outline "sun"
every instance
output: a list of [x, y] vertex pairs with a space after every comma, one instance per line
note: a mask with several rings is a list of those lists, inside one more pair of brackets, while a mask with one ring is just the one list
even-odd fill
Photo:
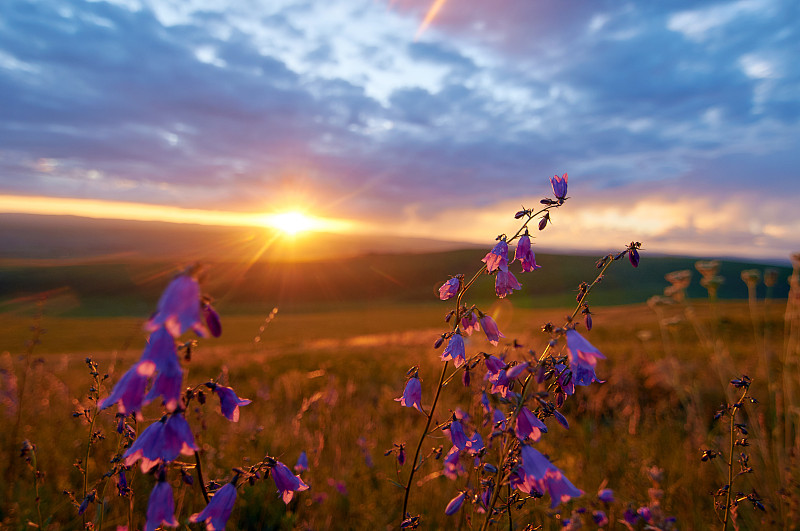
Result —
[[265, 225], [279, 230], [287, 234], [292, 236], [320, 228], [320, 222], [315, 218], [298, 210], [294, 210], [266, 216], [264, 222]]

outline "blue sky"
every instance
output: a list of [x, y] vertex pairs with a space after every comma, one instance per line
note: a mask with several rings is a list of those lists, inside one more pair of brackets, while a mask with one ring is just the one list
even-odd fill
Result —
[[800, 2], [785, 0], [633, 2], [608, 1], [448, 0], [421, 35], [420, 26], [433, 0], [344, 0], [333, 2], [282, 0], [3, 0], [0, 9], [0, 192], [5, 197], [39, 196], [128, 202], [215, 211], [274, 212], [299, 206], [326, 217], [357, 220], [366, 230], [467, 241], [489, 240], [514, 227], [513, 213], [548, 194], [551, 175], [569, 173], [571, 199], [535, 243], [546, 249], [604, 249], [640, 239], [649, 251], [707, 256], [726, 255], [778, 258], [800, 249]]

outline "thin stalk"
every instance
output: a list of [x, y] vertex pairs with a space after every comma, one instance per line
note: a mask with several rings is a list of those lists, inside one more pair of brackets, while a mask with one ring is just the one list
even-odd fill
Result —
[[734, 463], [733, 456], [735, 445], [735, 421], [736, 413], [741, 409], [743, 402], [749, 392], [749, 387], [745, 387], [744, 391], [738, 402], [734, 404], [731, 410], [730, 428], [729, 447], [729, 451], [727, 464], [728, 468], [728, 487], [726, 495], [726, 499], [725, 512], [723, 524], [723, 531], [727, 531], [730, 514], [730, 508], [731, 494], [733, 490], [733, 482], [735, 478], [733, 465]]
[[205, 484], [202, 471], [202, 467], [200, 458], [199, 454], [196, 450], [194, 453], [196, 464], [196, 471], [202, 494], [207, 505], [209, 502], [209, 496]]
[[427, 419], [426, 424], [416, 448], [408, 480], [405, 489], [404, 499], [401, 517], [401, 522], [405, 519], [411, 487], [414, 475], [417, 469], [417, 465], [422, 445], [428, 433], [443, 385], [449, 360], [443, 364], [440, 378], [431, 408], [427, 415]]
[[[496, 475], [496, 482], [497, 486], [493, 491], [490, 503], [486, 513], [486, 517], [481, 528], [482, 531], [486, 531], [489, 526], [494, 508], [497, 502], [501, 485], [502, 475], [507, 463], [507, 460], [515, 440], [504, 433], [504, 439], [502, 459]], [[613, 261], [613, 255], [609, 254], [606, 258], [606, 262], [603, 266], [600, 272], [593, 282], [589, 285], [584, 293], [579, 300], [572, 314], [567, 320], [565, 326], [572, 322], [577, 315], [593, 288], [600, 282], [603, 277], [605, 272]], [[519, 400], [513, 411], [510, 419], [506, 425], [513, 426], [527, 398], [528, 387], [532, 379], [532, 374], [528, 374], [525, 380], [521, 391]], [[539, 359], [539, 364], [543, 361], [549, 353], [551, 349], [551, 343], [548, 343]]]

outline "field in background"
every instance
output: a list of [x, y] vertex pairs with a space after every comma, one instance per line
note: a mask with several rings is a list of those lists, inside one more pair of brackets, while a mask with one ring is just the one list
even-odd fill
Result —
[[[260, 331], [265, 315], [223, 316], [224, 334], [219, 340], [202, 340], [189, 365], [188, 382], [198, 383], [222, 373], [238, 393], [255, 401], [241, 410], [241, 422], [232, 425], [218, 415], [216, 399], [187, 415], [207, 451], [207, 478], [227, 478], [231, 466], [245, 466], [269, 453], [291, 465], [305, 449], [312, 468], [302, 476], [313, 487], [286, 508], [277, 497], [271, 480], [244, 490], [231, 522], [232, 529], [387, 529], [398, 520], [403, 491], [389, 482], [396, 479], [394, 457], [382, 455], [396, 443], [412, 443], [422, 425], [423, 416], [392, 401], [402, 393], [405, 372], [411, 365], [422, 365], [423, 404], [428, 403], [440, 361], [431, 344], [443, 329], [446, 303], [376, 307], [362, 310], [278, 315]], [[749, 313], [744, 302], [721, 303], [716, 321], [706, 304], [696, 309], [706, 323], [713, 321], [733, 360], [730, 366], [715, 367], [696, 339], [690, 322], [677, 321], [668, 328], [672, 356], [666, 357], [656, 316], [645, 304], [595, 309], [595, 329], [586, 336], [609, 357], [597, 370], [607, 383], [579, 389], [563, 410], [572, 425], [568, 431], [555, 424], [537, 446], [555, 458], [557, 464], [587, 495], [571, 505], [592, 507], [595, 492], [603, 485], [614, 489], [618, 502], [610, 517], [619, 519], [626, 504], [646, 504], [650, 482], [644, 470], [654, 465], [664, 469], [664, 511], [677, 517], [681, 529], [704, 529], [715, 525], [711, 493], [724, 483], [720, 462], [700, 463], [701, 450], [726, 438], [711, 422], [715, 411], [726, 399], [722, 382], [746, 372], [755, 379], [752, 395], [762, 399], [754, 425], [772, 415], [753, 347]], [[90, 354], [111, 377], [101, 394], [105, 396], [124, 370], [139, 357], [145, 336], [139, 329], [142, 320], [127, 318], [62, 318], [45, 316], [41, 324], [48, 330], [32, 355], [22, 412], [22, 436], [36, 445], [40, 468], [47, 475], [40, 493], [43, 514], [55, 517], [56, 529], [78, 529], [81, 521], [61, 491], [78, 489], [80, 478], [72, 464], [84, 453], [88, 426], [71, 415], [83, 405], [90, 379], [82, 358]], [[541, 352], [545, 338], [538, 328], [545, 321], [561, 321], [567, 309], [525, 309], [504, 300], [493, 309], [507, 340], [496, 349], [474, 335], [467, 351], [506, 352], [510, 358], [525, 359], [529, 348]], [[442, 509], [457, 492], [457, 485], [441, 476], [441, 461], [427, 463], [412, 496], [412, 509], [422, 513], [426, 529], [451, 529], [469, 515], [445, 517]], [[32, 480], [6, 430], [0, 437], [10, 480], [0, 483], [2, 499], [11, 501], [2, 517], [19, 528], [34, 515]], [[1, 356], [5, 424], [13, 423], [18, 370], [25, 365], [20, 345], [31, 317], [5, 315], [0, 335], [16, 337], [14, 350]], [[101, 416], [100, 428], [107, 437], [89, 463], [92, 477], [100, 477], [117, 445], [112, 412]], [[456, 404], [471, 404], [469, 414], [481, 418], [476, 398], [454, 381], [447, 390], [437, 420], [444, 421]], [[762, 465], [751, 478], [774, 517], [781, 502]], [[102, 493], [108, 501], [105, 528], [125, 523], [125, 506], [110, 484]], [[176, 484], [176, 499], [184, 515], [201, 509], [202, 501], [195, 487]], [[783, 305], [768, 307], [771, 350], [780, 351]], [[146, 493], [153, 479], [136, 472], [133, 483]], [[143, 516], [147, 500], [135, 499], [136, 513]], [[153, 421], [161, 410], [153, 404], [144, 412]], [[749, 508], [741, 510], [744, 521], [756, 525]], [[557, 521], [545, 519], [545, 528], [557, 529]], [[450, 443], [432, 438], [431, 446]]]

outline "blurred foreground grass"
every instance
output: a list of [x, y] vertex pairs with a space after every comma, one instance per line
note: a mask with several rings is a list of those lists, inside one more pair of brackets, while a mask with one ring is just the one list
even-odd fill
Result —
[[[267, 315], [223, 316], [223, 336], [218, 340], [201, 340], [189, 364], [185, 383], [195, 385], [219, 375], [242, 396], [253, 400], [234, 425], [219, 415], [215, 396], [200, 408], [195, 401], [187, 416], [202, 447], [206, 479], [228, 480], [232, 466], [245, 467], [269, 454], [292, 466], [302, 450], [308, 453], [310, 468], [302, 477], [312, 487], [287, 506], [280, 501], [271, 480], [241, 489], [229, 529], [390, 529], [398, 525], [403, 491], [389, 481], [398, 481], [394, 456], [383, 456], [397, 442], [413, 446], [423, 424], [423, 415], [392, 400], [401, 395], [407, 368], [420, 364], [425, 406], [441, 366], [432, 344], [444, 328], [445, 305], [381, 305], [337, 312], [278, 314], [260, 331]], [[619, 518], [629, 503], [634, 509], [648, 501], [647, 467], [656, 466], [664, 470], [662, 507], [686, 530], [718, 527], [710, 494], [724, 484], [721, 462], [700, 463], [701, 452], [727, 437], [712, 421], [715, 411], [728, 400], [725, 382], [744, 373], [754, 378], [752, 395], [762, 400], [751, 419], [753, 444], [775, 416], [753, 339], [747, 303], [725, 302], [713, 311], [705, 304], [697, 305], [698, 319], [713, 327], [729, 355], [728, 365], [715, 362], [699, 343], [689, 322], [676, 320], [665, 331], [665, 343], [655, 314], [645, 305], [593, 308], [594, 329], [585, 336], [609, 358], [598, 366], [598, 376], [608, 383], [579, 389], [563, 410], [571, 424], [568, 431], [550, 422], [549, 431], [538, 444], [586, 495], [559, 509], [567, 516], [571, 507], [593, 507], [599, 487], [613, 488], [617, 501], [609, 516]], [[28, 529], [27, 522], [36, 521], [32, 472], [19, 457], [19, 440], [35, 443], [39, 469], [46, 475], [40, 490], [40, 508], [51, 529], [81, 529], [81, 519], [62, 491], [80, 491], [81, 475], [73, 465], [85, 452], [89, 426], [71, 413], [84, 409], [90, 379], [83, 359], [90, 355], [110, 377], [101, 393], [102, 397], [140, 355], [145, 339], [140, 320], [125, 318], [44, 318], [41, 324], [47, 331], [31, 356], [24, 356], [31, 317], [0, 317], [1, 423], [11, 427], [20, 418], [20, 436], [11, 441], [11, 429], [0, 432], [4, 481], [0, 481], [1, 521], [4, 529]], [[541, 352], [547, 337], [538, 330], [545, 321], [561, 322], [567, 310], [520, 309], [502, 300], [491, 310], [507, 339], [494, 349], [478, 334], [469, 339], [467, 351], [507, 352], [509, 359], [524, 359], [529, 349]], [[451, 517], [444, 516], [444, 507], [462, 486], [441, 476], [442, 461], [426, 462], [412, 491], [411, 509], [421, 514], [424, 529], [469, 529], [472, 508]], [[768, 509], [765, 521], [748, 508], [741, 509], [741, 528], [781, 527], [782, 498], [797, 499], [795, 485], [776, 485], [765, 463], [752, 462], [756, 472], [743, 480], [759, 491]], [[90, 479], [95, 480], [107, 470], [118, 441], [113, 410], [105, 412], [96, 427], [105, 435], [89, 461]], [[435, 420], [443, 423], [457, 404], [480, 419], [479, 400], [456, 379], [446, 389]], [[106, 503], [101, 526], [110, 530], [127, 523], [127, 504], [108, 483], [98, 494]], [[204, 506], [198, 488], [173, 482], [181, 523]], [[136, 469], [132, 479], [137, 529], [144, 525], [145, 502], [154, 480]], [[777, 353], [782, 347], [783, 306], [776, 303], [767, 308], [768, 351]], [[519, 512], [516, 529], [533, 522], [557, 530], [559, 520], [546, 518], [548, 498]], [[153, 403], [145, 409], [146, 424], [160, 417], [161, 409]], [[101, 525], [96, 505], [87, 511], [90, 520]], [[451, 445], [435, 433], [430, 446]], [[17, 397], [27, 367], [22, 403]]]

